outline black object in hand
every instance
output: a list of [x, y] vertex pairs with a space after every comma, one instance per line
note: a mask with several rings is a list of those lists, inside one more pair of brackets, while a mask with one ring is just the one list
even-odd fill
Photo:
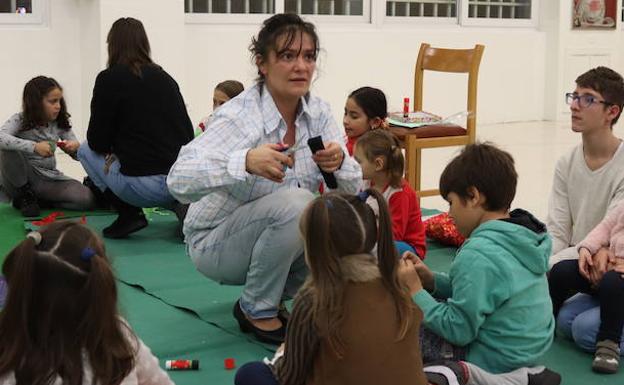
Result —
[[[325, 149], [321, 136], [317, 136], [315, 137], [309, 138], [307, 142], [313, 154], [315, 154], [317, 151]], [[332, 189], [336, 189], [338, 186], [336, 179], [333, 173], [329, 173], [322, 170], [319, 165], [319, 169], [321, 172], [325, 182], [328, 188]]]

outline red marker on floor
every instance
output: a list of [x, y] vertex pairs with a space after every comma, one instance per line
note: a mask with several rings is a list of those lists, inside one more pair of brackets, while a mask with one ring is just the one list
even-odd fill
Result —
[[227, 358], [225, 359], [224, 360], [224, 366], [226, 370], [231, 370], [235, 368], [236, 367], [235, 360], [234, 358]]
[[167, 360], [165, 363], [165, 368], [168, 370], [199, 370], [199, 360]]

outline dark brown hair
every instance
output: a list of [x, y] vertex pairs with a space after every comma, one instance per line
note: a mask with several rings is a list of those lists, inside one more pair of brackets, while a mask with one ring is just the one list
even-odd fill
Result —
[[387, 117], [387, 102], [385, 94], [380, 90], [376, 88], [366, 86], [364, 87], [360, 87], [349, 94], [349, 98], [352, 98], [355, 102], [364, 112], [369, 120], [378, 117], [383, 120]]
[[300, 227], [304, 241], [306, 257], [311, 273], [306, 286], [311, 288], [313, 300], [313, 317], [316, 330], [320, 337], [328, 340], [329, 344], [339, 357], [343, 354], [343, 343], [339, 334], [341, 324], [344, 316], [343, 297], [346, 283], [341, 272], [340, 259], [347, 255], [366, 253], [372, 253], [374, 247], [377, 242], [377, 261], [382, 280], [395, 302], [399, 327], [398, 339], [403, 339], [409, 327], [412, 313], [411, 300], [407, 288], [400, 283], [397, 275], [398, 255], [392, 239], [392, 229], [390, 215], [384, 198], [377, 190], [369, 189], [365, 193], [374, 197], [379, 207], [378, 226], [376, 216], [372, 208], [365, 202], [366, 197], [335, 193], [325, 194], [311, 202], [301, 218]]
[[220, 91], [224, 93], [230, 99], [232, 99], [243, 91], [244, 91], [244, 87], [242, 83], [236, 80], [227, 80], [216, 85], [215, 89]]
[[[587, 88], [591, 89], [599, 93], [605, 100], [608, 103], [619, 107], [619, 113], [611, 122], [611, 128], [618, 120], [624, 107], [624, 80], [620, 74], [607, 67], [600, 66], [581, 74], [576, 80], [577, 87]], [[608, 109], [608, 104], [603, 107]]]
[[[263, 62], [268, 60], [270, 51], [274, 51], [278, 56], [289, 48], [297, 36], [305, 34], [309, 35], [313, 42], [315, 54], [316, 58], [320, 49], [319, 44], [319, 39], [315, 27], [312, 23], [306, 22], [298, 15], [286, 13], [287, 14], [277, 14], [265, 20], [257, 37], [253, 37], [249, 49], [253, 60]], [[277, 41], [281, 36], [285, 36], [284, 44], [281, 47], [277, 47]], [[264, 81], [264, 76], [258, 67], [258, 76], [257, 81], [260, 83]]]
[[[88, 228], [75, 222], [61, 220], [40, 230], [41, 240], [39, 244], [29, 236], [10, 252], [3, 265], [2, 272], [8, 282], [8, 294], [5, 306], [0, 315], [0, 377], [13, 371], [18, 385], [52, 385], [57, 376], [62, 377], [64, 385], [78, 385], [83, 384], [83, 351], [88, 358], [95, 378], [85, 380], [100, 384], [118, 385], [132, 371], [137, 341], [127, 325], [120, 320], [117, 308], [117, 290], [115, 280], [101, 240]], [[87, 259], [83, 254], [86, 248], [90, 248], [92, 257]]]
[[356, 150], [360, 148], [369, 162], [374, 162], [375, 158], [382, 157], [384, 162], [385, 170], [389, 178], [390, 185], [395, 188], [399, 188], [402, 182], [404, 171], [404, 159], [398, 139], [391, 133], [385, 130], [374, 130], [365, 132], [357, 141]]
[[145, 65], [155, 65], [150, 57], [151, 53], [149, 41], [143, 25], [139, 20], [130, 17], [117, 19], [113, 24], [107, 36], [108, 50], [108, 68], [118, 64], [123, 65], [129, 68], [131, 72], [137, 76], [141, 76], [141, 67]]
[[440, 178], [439, 187], [441, 195], [446, 200], [450, 192], [454, 192], [464, 201], [472, 196], [469, 189], [473, 187], [486, 197], [485, 210], [494, 211], [508, 210], [515, 196], [518, 177], [514, 165], [513, 157], [508, 152], [501, 150], [492, 144], [487, 142], [467, 145], [445, 168]]
[[[23, 91], [22, 106], [22, 121], [21, 130], [28, 130], [47, 125], [48, 121], [44, 108], [44, 99], [48, 93], [56, 89], [62, 90], [62, 88], [56, 80], [52, 78], [44, 76], [37, 76], [26, 83]], [[56, 120], [58, 127], [65, 130], [69, 130], [71, 126], [69, 119], [70, 115], [67, 111], [66, 103], [63, 96], [60, 101], [60, 111]]]

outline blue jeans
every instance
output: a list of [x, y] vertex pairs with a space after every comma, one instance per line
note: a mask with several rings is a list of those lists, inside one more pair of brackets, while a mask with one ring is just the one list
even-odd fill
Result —
[[[601, 321], [600, 314], [600, 306], [597, 298], [587, 294], [579, 293], [567, 300], [559, 312], [557, 319], [557, 330], [567, 338], [574, 340], [579, 347], [588, 352], [595, 352], [596, 339], [599, 329]], [[620, 344], [621, 355], [624, 355], [624, 338]]]
[[157, 206], [169, 208], [173, 206], [175, 200], [169, 192], [166, 183], [166, 175], [132, 176], [126, 176], [120, 172], [120, 163], [116, 159], [111, 165], [107, 174], [104, 172], [105, 164], [105, 157], [101, 154], [92, 151], [88, 145], [87, 141], [84, 141], [79, 148], [77, 156], [88, 175], [95, 185], [102, 191], [109, 189], [118, 197], [122, 200], [136, 207], [155, 207]]
[[306, 189], [282, 189], [245, 204], [237, 209], [215, 228], [198, 231], [187, 235], [187, 251], [199, 271], [211, 279], [225, 284], [236, 285], [244, 285], [240, 301], [241, 309], [250, 317], [254, 319], [273, 318], [277, 315], [280, 302], [293, 297], [306, 278], [308, 271], [303, 254], [303, 242], [299, 230], [299, 219], [307, 204], [314, 199], [314, 195]]
[[405, 242], [401, 241], [394, 241], [395, 246], [398, 252], [399, 257], [401, 257], [402, 256], [404, 252], [408, 251], [413, 253], [416, 254], [416, 252], [413, 247]]

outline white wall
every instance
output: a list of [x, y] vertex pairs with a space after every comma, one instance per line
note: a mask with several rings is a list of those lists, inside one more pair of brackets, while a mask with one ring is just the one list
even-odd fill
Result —
[[[545, 34], [534, 29], [465, 28], [437, 25], [418, 28], [403, 25], [369, 26], [340, 26], [318, 23], [322, 50], [318, 78], [312, 91], [330, 102], [338, 119], [348, 93], [359, 86], [368, 85], [379, 87], [386, 92], [390, 108], [399, 110], [404, 96], [413, 97], [413, 74], [415, 61], [421, 42], [428, 42], [435, 46], [457, 48], [469, 48], [480, 42], [486, 46], [481, 66], [479, 82], [478, 121], [482, 123], [529, 120], [540, 120], [543, 116]], [[228, 78], [239, 79], [247, 85], [252, 84], [256, 73], [247, 49], [252, 37], [259, 29], [258, 25], [227, 26], [221, 25], [186, 25], [186, 82], [191, 85], [185, 95], [194, 122], [210, 111], [212, 90], [217, 83]], [[466, 109], [465, 98], [467, 80], [464, 75], [447, 75], [425, 78], [425, 99], [424, 108], [445, 115]]]
[[[622, 50], [624, 43], [624, 26], [620, 19], [616, 20], [617, 29], [595, 30], [572, 30], [572, 6], [570, 1], [562, 0], [542, 0], [542, 25], [548, 36], [545, 71], [548, 82], [545, 95], [547, 103], [545, 111], [545, 118], [552, 120], [569, 119], [569, 109], [564, 100], [564, 94], [574, 90], [576, 77], [587, 70], [600, 65], [607, 66], [624, 75], [624, 54]], [[617, 1], [617, 17], [621, 18], [622, 0]]]
[[82, 98], [82, 83], [80, 75], [83, 57], [80, 50], [80, 13], [79, 0], [55, 0], [50, 2], [45, 25], [41, 26], [0, 25], [0, 97], [0, 121], [4, 122], [10, 115], [21, 110], [21, 100], [23, 88], [26, 82], [37, 75], [44, 75], [54, 77], [64, 88], [64, 92], [74, 124], [78, 126], [83, 118], [88, 101], [85, 104]]
[[[390, 24], [368, 25], [317, 23], [323, 50], [313, 91], [331, 103], [336, 118], [340, 119], [345, 97], [352, 90], [363, 85], [378, 86], [387, 93], [390, 109], [399, 109], [404, 96], [412, 96], [413, 68], [420, 43], [427, 42], [439, 47], [470, 47], [479, 42], [486, 46], [480, 70], [478, 112], [478, 124], [501, 122], [565, 118], [567, 109], [563, 102], [563, 93], [570, 89], [574, 77], [591, 66], [601, 63], [609, 64], [618, 71], [624, 72], [624, 56], [619, 48], [624, 42], [624, 32], [619, 21], [617, 31], [572, 31], [570, 27], [571, 4], [566, 0], [541, 0], [540, 28], [498, 28], [460, 27], [456, 25], [430, 25]], [[150, 38], [154, 60], [163, 66], [179, 83], [194, 123], [211, 111], [212, 90], [217, 83], [228, 78], [239, 79], [248, 86], [253, 83], [256, 73], [247, 48], [253, 35], [258, 32], [259, 24], [186, 24], [182, 0], [48, 0], [49, 11], [43, 26], [0, 26], [0, 52], [4, 52], [0, 64], [0, 121], [19, 110], [23, 85], [29, 79], [39, 74], [53, 76], [63, 85], [76, 131], [80, 136], [88, 123], [91, 93], [95, 76], [106, 64], [106, 35], [113, 21], [122, 16], [133, 16], [142, 20]], [[445, 115], [464, 109], [465, 79], [459, 76], [443, 75], [425, 79], [425, 109]]]

